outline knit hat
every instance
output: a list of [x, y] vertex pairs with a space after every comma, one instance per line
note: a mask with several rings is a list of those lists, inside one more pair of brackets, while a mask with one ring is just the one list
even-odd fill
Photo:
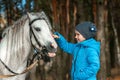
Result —
[[97, 29], [95, 25], [96, 24], [94, 24], [91, 22], [84, 22], [82, 23], [77, 25], [75, 29], [81, 34], [84, 36], [82, 37], [85, 37], [87, 39], [95, 37]]

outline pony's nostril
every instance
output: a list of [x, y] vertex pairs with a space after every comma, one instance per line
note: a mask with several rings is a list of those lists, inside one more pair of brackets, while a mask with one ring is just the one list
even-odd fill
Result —
[[51, 44], [50, 47], [53, 48], [55, 47]]

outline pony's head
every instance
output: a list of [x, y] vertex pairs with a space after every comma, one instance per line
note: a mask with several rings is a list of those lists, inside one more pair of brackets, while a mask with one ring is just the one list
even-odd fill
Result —
[[46, 15], [42, 12], [40, 13], [39, 14], [39, 15], [37, 15], [33, 13], [34, 14], [30, 13], [27, 13], [27, 14], [29, 18], [30, 31], [32, 31], [30, 33], [31, 37], [31, 41], [34, 46], [39, 49], [41, 46], [46, 48], [48, 51], [49, 52], [56, 52], [57, 48], [57, 45], [52, 35], [50, 23], [49, 24], [48, 20], [45, 20], [48, 18], [44, 18], [47, 16], [42, 17], [44, 16], [40, 17], [42, 16], [38, 16], [40, 15], [44, 15], [42, 14]]

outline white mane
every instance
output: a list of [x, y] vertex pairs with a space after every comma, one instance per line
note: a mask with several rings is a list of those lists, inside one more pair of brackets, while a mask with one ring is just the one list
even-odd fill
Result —
[[[24, 27], [29, 25], [25, 23], [27, 22], [25, 21], [29, 21], [28, 20], [26, 16], [24, 17], [23, 17], [19, 20], [17, 22], [16, 21], [14, 25], [6, 29], [5, 32], [3, 32], [4, 37], [3, 38], [1, 41], [0, 48], [0, 59], [8, 66], [9, 66], [10, 69], [18, 73], [22, 72], [25, 68], [26, 66], [26, 62], [28, 58], [27, 59], [30, 50], [30, 46], [31, 46], [29, 41], [27, 40], [26, 39], [26, 38], [29, 33], [28, 30], [29, 32], [29, 27]], [[4, 65], [0, 63], [0, 67], [1, 65], [0, 70], [3, 70], [1, 71], [0, 72], [0, 74], [12, 74], [3, 66]], [[11, 78], [7, 80], [14, 80], [14, 77], [13, 79]], [[19, 60], [19, 64], [18, 62]], [[23, 78], [25, 78], [24, 76]]]

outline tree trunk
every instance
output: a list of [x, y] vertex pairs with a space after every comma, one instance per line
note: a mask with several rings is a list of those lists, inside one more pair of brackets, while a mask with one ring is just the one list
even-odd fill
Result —
[[105, 44], [105, 28], [104, 15], [105, 10], [104, 9], [104, 0], [100, 0], [102, 1], [98, 1], [98, 9], [97, 13], [98, 15], [98, 19], [97, 23], [98, 29], [97, 39], [101, 42], [101, 55], [100, 56], [101, 66], [98, 76], [98, 80], [106, 80], [107, 71], [106, 70], [106, 59], [105, 46], [106, 42]]

